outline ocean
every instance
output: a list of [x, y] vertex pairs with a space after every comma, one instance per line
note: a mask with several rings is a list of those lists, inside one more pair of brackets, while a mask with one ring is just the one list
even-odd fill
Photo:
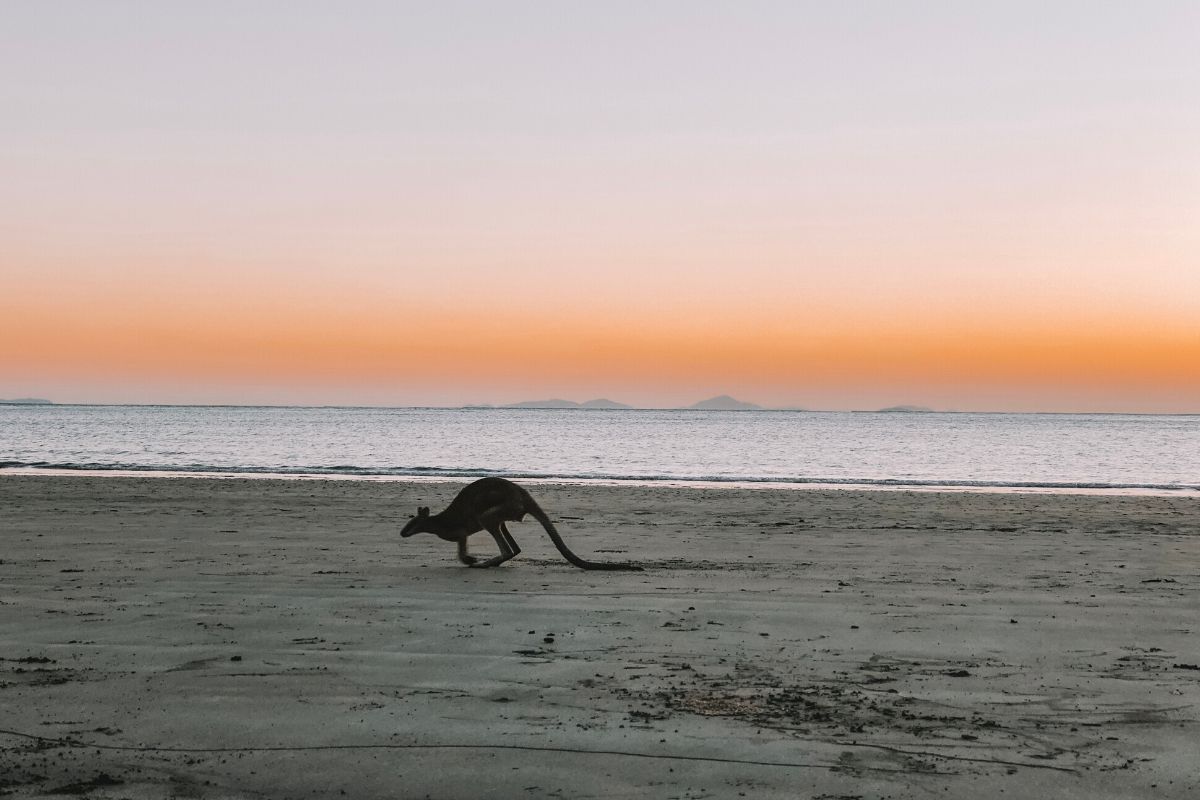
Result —
[[1200, 415], [1141, 415], [642, 410], [363, 408], [34, 405], [0, 407], [0, 473], [122, 473], [177, 475], [456, 479], [493, 475], [532, 480], [659, 483], [694, 485], [851, 486], [974, 490], [1184, 494], [1200, 492]]

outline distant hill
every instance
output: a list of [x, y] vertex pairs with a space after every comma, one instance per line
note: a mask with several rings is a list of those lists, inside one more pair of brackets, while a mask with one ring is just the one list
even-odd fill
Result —
[[699, 410], [761, 410], [762, 407], [756, 404], [739, 400], [727, 395], [720, 395], [694, 404], [687, 407], [688, 409]]
[[599, 398], [584, 402], [579, 406], [583, 408], [602, 409], [631, 409], [633, 406], [603, 398]]
[[932, 413], [934, 410], [928, 407], [913, 405], [898, 405], [885, 408], [879, 410], [879, 413]]
[[507, 405], [502, 407], [509, 408], [560, 409], [629, 409], [633, 406], [602, 398], [579, 403], [571, 400], [557, 399], [524, 401]]
[[523, 401], [506, 405], [505, 408], [526, 408], [549, 409], [578, 408], [579, 404], [573, 401], [560, 399], [543, 400]]
[[[524, 401], [498, 406], [500, 408], [525, 409], [592, 409], [613, 410], [632, 409], [636, 407], [605, 398], [598, 398], [581, 403], [560, 398]], [[739, 400], [727, 395], [720, 395], [686, 407], [689, 410], [762, 410], [763, 407], [754, 403]], [[483, 406], [471, 406], [477, 408]]]
[[55, 405], [52, 401], [46, 399], [36, 398], [16, 398], [14, 399], [0, 399], [0, 405]]

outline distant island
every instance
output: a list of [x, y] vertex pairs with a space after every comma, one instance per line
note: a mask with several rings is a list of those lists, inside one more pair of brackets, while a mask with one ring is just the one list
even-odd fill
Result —
[[762, 406], [752, 403], [738, 400], [728, 395], [721, 395], [698, 402], [686, 408], [693, 410], [762, 410]]
[[603, 398], [599, 398], [581, 403], [569, 400], [559, 399], [524, 401], [503, 406], [505, 408], [565, 409], [631, 409], [632, 406]]
[[876, 413], [933, 413], [934, 409], [927, 407], [915, 405], [898, 405], [881, 409]]
[[633, 406], [603, 398], [593, 399], [580, 404], [581, 408], [604, 409], [632, 409]]
[[[580, 402], [558, 398], [524, 401], [496, 406], [484, 404], [473, 404], [462, 408], [543, 409], [587, 409], [626, 410], [638, 408], [630, 405], [605, 398], [601, 398]], [[764, 410], [806, 410], [797, 408], [781, 409], [767, 409], [755, 403], [739, 400], [728, 395], [719, 395], [688, 406], [680, 407], [674, 410], [708, 410], [731, 411]]]
[[55, 405], [52, 401], [40, 398], [17, 398], [13, 399], [0, 399], [0, 405]]

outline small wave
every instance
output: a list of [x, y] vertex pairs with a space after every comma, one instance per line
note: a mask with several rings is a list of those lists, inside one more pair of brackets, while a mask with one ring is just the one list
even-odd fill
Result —
[[1034, 490], [1057, 492], [1085, 491], [1104, 492], [1200, 492], [1200, 484], [1081, 481], [885, 478], [811, 476], [699, 475], [502, 470], [476, 467], [417, 466], [397, 467], [368, 467], [352, 465], [275, 466], [187, 464], [139, 464], [108, 462], [9, 461], [0, 461], [0, 470], [75, 472], [114, 472], [152, 475], [203, 476], [219, 475], [292, 478], [303, 477], [390, 478], [477, 478], [495, 476], [517, 479], [577, 482], [610, 482], [648, 484], [766, 485], [792, 487], [872, 487], [893, 489]]
[[511, 475], [503, 471], [478, 468], [419, 467], [374, 468], [349, 465], [301, 466], [209, 465], [205, 464], [142, 464], [111, 462], [94, 462], [0, 461], [0, 469], [6, 469], [99, 472], [194, 474], [198, 475], [219, 474], [238, 474], [270, 476], [335, 475], [360, 476], [410, 476], [484, 477], [490, 475]]

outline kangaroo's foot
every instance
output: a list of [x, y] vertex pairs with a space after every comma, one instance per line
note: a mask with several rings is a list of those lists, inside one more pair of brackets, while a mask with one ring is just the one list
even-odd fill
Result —
[[487, 568], [497, 566], [505, 562], [513, 557], [511, 554], [502, 554], [483, 561], [477, 561], [473, 560], [468, 566], [475, 568]]

